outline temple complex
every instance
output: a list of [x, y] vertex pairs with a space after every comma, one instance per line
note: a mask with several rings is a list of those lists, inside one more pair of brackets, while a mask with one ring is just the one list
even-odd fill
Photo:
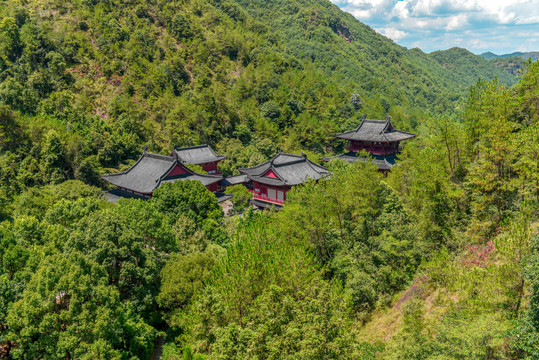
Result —
[[305, 154], [297, 155], [280, 153], [268, 161], [254, 167], [239, 169], [240, 173], [246, 176], [247, 180], [246, 186], [253, 195], [252, 203], [257, 206], [263, 208], [274, 207], [279, 210], [286, 199], [286, 194], [292, 187], [303, 183], [311, 179], [318, 180], [323, 177], [330, 174], [329, 170], [308, 160]]
[[[216, 165], [227, 156], [216, 154], [210, 146], [206, 144], [192, 147], [175, 148], [169, 156], [148, 153], [145, 145], [142, 155], [132, 167], [125, 171], [101, 176], [105, 180], [118, 188], [108, 192], [107, 196], [113, 201], [121, 197], [149, 198], [162, 183], [187, 180], [199, 181], [210, 191], [216, 194], [219, 202], [228, 199], [233, 195], [222, 193], [230, 186], [242, 184], [253, 194], [252, 204], [261, 208], [281, 208], [285, 201], [287, 192], [293, 187], [310, 180], [318, 180], [330, 174], [329, 170], [308, 160], [306, 156], [280, 153], [271, 159], [257, 166], [239, 169], [240, 175], [225, 177], [219, 173]], [[378, 165], [379, 171], [388, 172], [395, 162], [401, 142], [416, 137], [413, 134], [397, 130], [392, 126], [389, 116], [384, 120], [372, 120], [365, 117], [356, 129], [337, 135], [336, 138], [350, 141], [346, 153], [322, 160], [327, 161], [333, 158], [338, 158], [352, 163], [358, 161], [369, 161]], [[198, 165], [209, 174], [202, 174], [190, 169], [187, 165]], [[360, 150], [368, 152], [370, 157], [361, 156]]]

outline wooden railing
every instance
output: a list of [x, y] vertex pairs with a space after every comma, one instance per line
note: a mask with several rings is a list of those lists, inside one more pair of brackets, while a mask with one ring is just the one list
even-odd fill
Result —
[[284, 200], [274, 199], [276, 198], [270, 198], [264, 195], [259, 194], [254, 192], [253, 190], [249, 190], [252, 194], [254, 199], [261, 200], [266, 202], [273, 203], [281, 205], [284, 204]]

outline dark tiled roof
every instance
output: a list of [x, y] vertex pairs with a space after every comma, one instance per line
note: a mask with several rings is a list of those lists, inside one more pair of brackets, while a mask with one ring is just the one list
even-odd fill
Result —
[[263, 201], [255, 199], [250, 199], [252, 200], [249, 200], [251, 204], [256, 206], [260, 208], [271, 209], [277, 210], [279, 211], [283, 209], [282, 205], [280, 205]]
[[286, 185], [286, 181], [285, 181], [281, 179], [268, 177], [252, 175], [248, 177], [252, 180], [263, 184], [277, 186], [282, 186]]
[[217, 201], [218, 203], [231, 199], [233, 196], [233, 194], [219, 193], [215, 193], [216, 198], [217, 196]]
[[219, 161], [224, 159], [227, 157], [223, 155], [217, 155], [209, 145], [205, 144], [196, 146], [179, 148], [175, 148], [172, 152], [176, 153], [180, 161], [181, 162], [187, 164], [202, 164]]
[[218, 183], [222, 186], [230, 186], [240, 184], [247, 183], [248, 181], [247, 175], [243, 174], [239, 175], [233, 176], [226, 176]]
[[104, 194], [105, 199], [110, 203], [115, 202], [123, 198], [129, 198], [146, 200], [149, 198], [137, 194], [131, 193], [127, 191], [120, 189], [112, 189], [114, 190], [105, 191]]
[[365, 115], [360, 125], [354, 130], [336, 135], [337, 138], [348, 140], [382, 142], [394, 142], [406, 140], [415, 137], [415, 134], [413, 134], [393, 129], [390, 120], [389, 116], [384, 120], [373, 120], [367, 119]]
[[[310, 179], [317, 180], [324, 176], [330, 174], [329, 170], [310, 161], [303, 155], [296, 155], [281, 153], [270, 160], [257, 166], [251, 168], [239, 169], [241, 173], [246, 174], [249, 179], [265, 184], [278, 186], [289, 185], [295, 185], [300, 184]], [[270, 169], [275, 174], [276, 178], [264, 176]]]
[[163, 177], [173, 169], [177, 162], [174, 158], [167, 156], [144, 153], [133, 166], [126, 171], [102, 176], [104, 180], [114, 185], [140, 193], [147, 194], [152, 193], [159, 185]]
[[394, 166], [397, 159], [396, 154], [386, 155], [374, 155], [366, 157], [360, 157], [358, 152], [350, 152], [342, 154], [331, 157], [324, 158], [323, 161], [328, 162], [332, 159], [336, 158], [347, 161], [351, 164], [358, 161], [369, 161], [374, 164], [378, 164], [379, 170], [390, 170]]
[[[104, 180], [119, 187], [143, 194], [150, 194], [163, 182], [170, 182], [178, 180], [191, 180], [200, 181], [204, 186], [217, 182], [223, 178], [219, 175], [208, 175], [196, 173], [185, 166], [180, 164], [178, 160], [173, 157], [148, 153], [144, 152], [143, 154], [133, 166], [126, 171], [102, 176]], [[167, 176], [177, 165], [182, 166], [188, 173], [167, 178]]]

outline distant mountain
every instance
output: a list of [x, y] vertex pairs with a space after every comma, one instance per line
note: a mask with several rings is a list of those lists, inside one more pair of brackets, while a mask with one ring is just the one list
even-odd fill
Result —
[[500, 57], [500, 56], [495, 54], [491, 52], [486, 52], [479, 55], [480, 56], [486, 59], [487, 60], [491, 60]]
[[520, 76], [522, 70], [525, 66], [525, 62], [531, 59], [531, 61], [537, 61], [539, 58], [539, 50], [534, 52], [514, 52], [510, 54], [497, 55], [491, 52], [486, 52], [480, 55], [479, 56], [491, 62], [495, 66], [499, 69], [513, 76]]
[[467, 86], [471, 86], [479, 79], [490, 79], [496, 77], [503, 83], [510, 84], [514, 82], [514, 74], [503, 72], [497, 67], [492, 66], [493, 63], [481, 57], [476, 55], [465, 49], [457, 47], [442, 51], [436, 51], [429, 54], [429, 57], [436, 60], [443, 68], [449, 70], [454, 77], [455, 81], [461, 81]]
[[479, 55], [487, 60], [490, 60], [498, 58], [504, 58], [517, 57], [521, 58], [525, 60], [532, 59], [532, 61], [535, 61], [539, 59], [539, 51], [535, 51], [533, 52], [514, 52], [509, 54], [497, 55], [491, 52], [486, 52]]
[[525, 61], [529, 61], [517, 56], [515, 56], [504, 58], [500, 57], [490, 60], [496, 67], [512, 75], [516, 76], [520, 76], [522, 71], [525, 67]]
[[269, 26], [285, 52], [302, 61], [312, 62], [315, 66], [342, 84], [353, 84], [360, 94], [376, 99], [382, 106], [382, 112], [399, 106], [404, 109], [419, 108], [432, 112], [459, 111], [462, 100], [467, 97], [470, 85], [475, 84], [479, 79], [488, 80], [497, 77], [500, 82], [511, 85], [518, 81], [515, 77], [506, 73], [480, 57], [467, 51], [459, 53], [465, 58], [457, 61], [458, 54], [449, 61], [443, 61], [444, 54], [435, 55], [427, 54], [418, 49], [406, 49], [378, 33], [349, 14], [342, 11], [335, 5], [325, 0], [236, 0], [245, 12]]

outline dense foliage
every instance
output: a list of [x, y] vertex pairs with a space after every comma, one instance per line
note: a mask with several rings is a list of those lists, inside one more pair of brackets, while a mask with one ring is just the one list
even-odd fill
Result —
[[516, 80], [480, 58], [456, 52], [450, 66], [437, 56], [401, 48], [324, 0], [262, 2], [222, 1], [71, 1], [5, 1], [0, 8], [0, 181], [3, 185], [0, 197], [2, 203], [26, 188], [75, 178], [94, 185], [100, 185], [99, 175], [137, 157], [144, 142], [155, 152], [167, 152], [175, 145], [193, 145], [208, 141], [228, 157], [221, 168], [224, 173], [233, 173], [236, 168], [253, 165], [283, 149], [287, 151], [309, 150], [320, 156], [343, 149], [332, 141], [334, 134], [356, 125], [363, 113], [383, 118], [388, 112], [404, 131], [415, 126], [430, 113], [451, 112], [461, 109], [470, 84], [497, 76], [501, 82], [511, 84]]
[[[0, 6], [0, 359], [149, 359], [161, 352], [166, 359], [328, 359], [532, 359], [537, 357], [539, 280], [537, 218], [539, 202], [539, 62], [527, 62], [519, 80], [461, 48], [427, 54], [401, 48], [324, 0], [227, 1], [92, 1], [4, 1]], [[292, 189], [282, 212], [254, 212], [246, 205], [250, 195], [242, 186], [231, 188], [234, 217], [225, 217], [214, 195], [198, 182], [182, 181], [162, 185], [150, 200], [104, 201], [100, 174], [124, 169], [136, 159], [143, 144], [160, 153], [168, 153], [173, 145], [191, 145], [208, 142], [228, 158], [220, 163], [222, 172], [233, 175], [239, 167], [256, 165], [282, 150], [294, 152], [305, 151], [312, 160], [344, 150], [333, 134], [356, 126], [364, 112], [375, 118], [390, 114], [396, 127], [416, 132], [418, 138], [407, 143], [398, 163], [385, 177], [369, 161], [354, 163], [330, 161], [332, 176]]]

